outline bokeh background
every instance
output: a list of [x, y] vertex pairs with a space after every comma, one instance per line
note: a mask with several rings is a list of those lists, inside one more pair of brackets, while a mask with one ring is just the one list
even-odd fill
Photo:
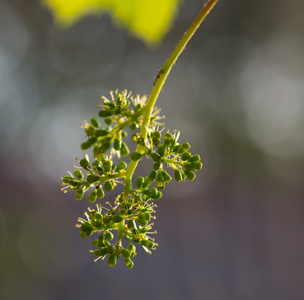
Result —
[[[200, 154], [205, 166], [194, 182], [167, 184], [163, 199], [159, 201], [156, 224], [158, 249], [150, 256], [139, 249], [133, 270], [128, 270], [121, 260], [114, 269], [99, 261], [94, 264], [89, 240], [82, 240], [74, 223], [88, 206], [88, 201], [75, 201], [72, 193], [62, 194], [60, 179], [84, 153], [78, 147], [85, 137], [79, 126], [83, 120], [97, 115], [97, 102], [112, 89], [129, 89], [135, 94], [149, 94], [156, 74], [202, 6], [203, 1], [185, 0], [172, 28], [159, 48], [151, 49], [113, 24], [109, 16], [85, 18], [70, 29], [63, 30], [56, 27], [49, 12], [36, 0], [0, 0], [0, 300], [38, 299], [42, 300], [81, 299], [187, 299], [304, 299], [304, 59], [304, 2], [300, 0], [268, 0], [262, 1], [248, 0], [220, 1], [199, 30], [171, 72], [157, 104], [166, 116], [166, 128], [182, 130], [180, 142], [189, 141], [192, 146], [191, 152]], [[115, 197], [110, 192], [108, 199]]]

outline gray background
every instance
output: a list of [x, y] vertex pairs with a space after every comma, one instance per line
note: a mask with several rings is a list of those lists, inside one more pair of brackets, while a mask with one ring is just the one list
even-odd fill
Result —
[[[36, 1], [0, 0], [0, 299], [38, 299], [42, 300], [65, 299], [185, 299], [304, 299], [304, 204], [303, 200], [304, 164], [304, 75], [303, 0], [258, 1], [250, 0], [220, 1], [199, 30], [173, 69], [157, 102], [166, 116], [166, 128], [182, 130], [180, 142], [188, 141], [192, 146], [191, 152], [200, 154], [205, 165], [195, 181], [182, 183], [170, 182], [158, 204], [156, 225], [158, 249], [150, 256], [139, 249], [133, 270], [128, 270], [121, 260], [114, 269], [99, 261], [94, 264], [89, 240], [79, 239], [79, 232], [74, 225], [88, 205], [87, 201], [76, 202], [72, 193], [64, 195], [60, 190], [60, 179], [75, 162], [74, 158], [84, 156], [79, 146], [85, 136], [79, 126], [83, 120], [96, 115], [101, 94], [107, 96], [111, 89], [129, 89], [135, 94], [149, 94], [156, 74], [202, 6], [202, 1], [184, 0], [176, 21], [160, 47], [151, 49], [113, 24], [109, 17], [84, 19], [67, 31], [54, 26], [51, 14]], [[138, 172], [148, 172], [148, 166], [140, 168]], [[116, 193], [108, 193], [108, 200], [113, 199]]]

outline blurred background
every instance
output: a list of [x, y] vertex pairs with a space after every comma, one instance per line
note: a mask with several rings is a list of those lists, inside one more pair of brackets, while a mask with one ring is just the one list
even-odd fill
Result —
[[[188, 141], [192, 146], [191, 152], [201, 154], [204, 167], [194, 182], [169, 183], [158, 205], [155, 226], [159, 248], [150, 256], [140, 249], [131, 270], [120, 260], [114, 269], [101, 261], [94, 263], [89, 239], [80, 239], [79, 230], [73, 226], [88, 206], [88, 201], [75, 201], [73, 193], [62, 194], [60, 179], [84, 153], [79, 148], [86, 135], [79, 126], [84, 120], [97, 115], [101, 95], [108, 96], [110, 89], [129, 89], [135, 94], [149, 94], [156, 74], [202, 6], [203, 1], [187, 0], [183, 2], [172, 28], [159, 48], [151, 49], [113, 24], [109, 16], [85, 18], [68, 30], [55, 27], [51, 14], [36, 0], [0, 0], [0, 275], [0, 299], [33, 299], [48, 300], [101, 298], [106, 299], [213, 299], [304, 299], [304, 188], [304, 35], [304, 2], [300, 0], [230, 1], [220, 0], [194, 37], [173, 69], [157, 102], [166, 116], [166, 128], [181, 130], [180, 142]], [[108, 201], [116, 195], [108, 193]]]

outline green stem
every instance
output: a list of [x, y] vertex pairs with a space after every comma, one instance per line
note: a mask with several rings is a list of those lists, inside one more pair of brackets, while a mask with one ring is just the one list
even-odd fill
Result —
[[121, 242], [123, 233], [125, 220], [121, 221], [120, 224], [119, 222], [117, 227], [118, 229], [118, 234], [117, 245], [121, 245]]
[[[156, 77], [156, 79], [153, 85], [153, 88], [146, 104], [144, 107], [143, 117], [143, 121], [141, 129], [140, 136], [145, 140], [147, 136], [147, 128], [150, 123], [150, 120], [154, 105], [165, 82], [165, 81], [169, 74], [172, 67], [188, 43], [191, 38], [198, 28], [202, 22], [217, 2], [217, 0], [209, 0], [207, 4], [203, 8], [199, 14], [184, 35], [164, 65], [159, 71]], [[137, 165], [139, 161], [131, 161], [131, 162], [126, 172], [125, 183], [125, 189], [124, 196], [127, 198], [130, 192], [131, 186], [132, 177]], [[136, 151], [136, 152], [143, 153], [145, 149], [140, 145], [138, 145]]]

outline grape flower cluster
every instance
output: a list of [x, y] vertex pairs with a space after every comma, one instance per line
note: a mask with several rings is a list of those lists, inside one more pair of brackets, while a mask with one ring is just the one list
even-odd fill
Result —
[[[155, 108], [149, 115], [149, 119], [145, 121], [144, 116], [147, 110], [146, 96], [139, 96], [133, 97], [129, 91], [116, 91], [111, 93], [111, 99], [103, 98], [102, 108], [99, 112], [99, 117], [103, 119], [102, 126], [96, 117], [91, 118], [89, 122], [85, 121], [83, 127], [88, 139], [80, 145], [83, 150], [92, 149], [94, 159], [91, 163], [88, 154], [79, 160], [74, 172], [62, 178], [63, 192], [74, 190], [76, 200], [81, 200], [86, 192], [89, 203], [96, 203], [96, 208], [86, 210], [84, 218], [79, 218], [76, 225], [79, 229], [81, 238], [89, 237], [96, 232], [97, 238], [92, 243], [96, 250], [91, 250], [97, 260], [107, 258], [108, 265], [114, 266], [118, 258], [122, 257], [127, 267], [132, 268], [134, 264], [132, 260], [136, 254], [136, 248], [139, 244], [149, 255], [158, 245], [151, 236], [157, 232], [152, 230], [156, 205], [154, 201], [162, 198], [162, 191], [167, 183], [172, 180], [171, 174], [177, 182], [187, 179], [191, 181], [195, 179], [195, 172], [202, 169], [199, 155], [191, 155], [189, 143], [178, 144], [180, 132], [176, 131], [173, 134], [165, 130], [160, 122], [164, 118], [159, 116], [160, 110]], [[132, 177], [137, 164], [144, 158], [150, 160], [153, 166], [148, 176], [141, 176], [132, 181]], [[105, 193], [112, 191], [119, 184], [124, 185], [124, 191], [110, 202], [104, 202]], [[125, 139], [127, 135], [127, 126], [134, 132], [130, 139], [137, 147], [135, 152], [131, 153]], [[114, 164], [113, 157], [118, 156], [119, 162]]]

